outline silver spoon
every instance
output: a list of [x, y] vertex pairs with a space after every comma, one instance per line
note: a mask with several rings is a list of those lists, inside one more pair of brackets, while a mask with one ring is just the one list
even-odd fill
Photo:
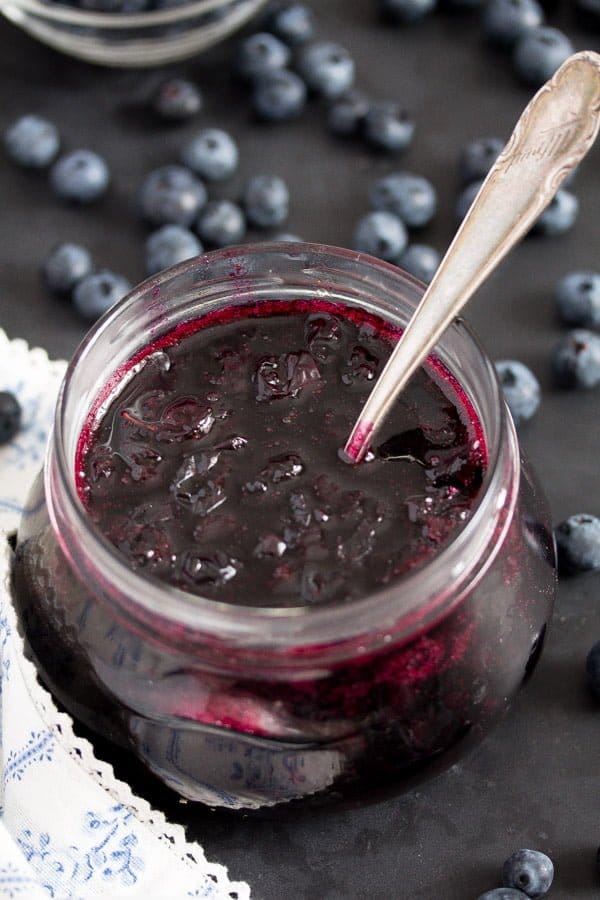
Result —
[[507, 144], [488, 174], [426, 291], [367, 400], [344, 448], [343, 454], [348, 462], [357, 463], [362, 460], [376, 432], [399, 393], [454, 318], [477, 289], [513, 246], [528, 230], [553, 197], [564, 178], [582, 159], [594, 141], [600, 124], [600, 53], [586, 51], [571, 55], [533, 98], [522, 113]]

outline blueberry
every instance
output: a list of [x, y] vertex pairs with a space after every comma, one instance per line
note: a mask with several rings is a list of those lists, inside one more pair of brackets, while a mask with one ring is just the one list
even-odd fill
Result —
[[564, 322], [588, 328], [600, 326], [600, 273], [589, 271], [569, 273], [558, 282], [555, 293], [559, 315]]
[[298, 116], [305, 107], [307, 92], [306, 85], [299, 75], [287, 69], [282, 69], [266, 74], [256, 79], [252, 100], [253, 107], [258, 116], [264, 120], [276, 122], [289, 120]]
[[[587, 685], [595, 698], [600, 700], [600, 641], [597, 641], [591, 648], [587, 655], [585, 668]], [[597, 858], [597, 864], [600, 863], [600, 847]], [[600, 865], [598, 865], [598, 870], [600, 873]]]
[[528, 367], [516, 360], [501, 360], [494, 363], [506, 403], [517, 426], [530, 419], [538, 409], [540, 402], [540, 386], [538, 380]]
[[303, 238], [298, 235], [294, 233], [282, 231], [273, 234], [267, 239], [271, 242], [287, 242], [298, 243], [303, 241]]
[[519, 77], [526, 83], [535, 86], [540, 86], [552, 76], [559, 67], [574, 51], [573, 44], [565, 34], [557, 29], [545, 26], [540, 26], [525, 33], [516, 43], [513, 55], [513, 65]]
[[579, 210], [579, 203], [577, 197], [571, 192], [561, 187], [556, 193], [550, 203], [537, 219], [532, 228], [532, 233], [548, 236], [558, 236], [567, 232], [575, 223]]
[[424, 177], [407, 172], [397, 172], [378, 179], [373, 186], [370, 193], [370, 200], [373, 207], [378, 210], [386, 210], [392, 212], [403, 220], [408, 227], [421, 227], [427, 224], [436, 212], [437, 198], [435, 190], [430, 182]]
[[516, 889], [505, 887], [499, 887], [486, 892], [478, 897], [477, 900], [527, 900], [527, 895], [521, 891]]
[[554, 379], [559, 386], [569, 388], [591, 389], [600, 384], [600, 337], [587, 329], [575, 329], [568, 332], [558, 343], [552, 351], [551, 362]]
[[50, 171], [50, 182], [54, 191], [61, 199], [81, 203], [90, 203], [101, 197], [106, 191], [110, 178], [109, 169], [104, 159], [98, 154], [91, 150], [79, 149], [64, 155], [55, 162]]
[[407, 272], [426, 284], [431, 281], [439, 265], [441, 257], [437, 250], [429, 245], [415, 243], [409, 245], [397, 260], [397, 264]]
[[546, 894], [552, 884], [554, 873], [554, 867], [550, 858], [545, 854], [537, 850], [522, 849], [514, 853], [503, 863], [502, 876], [503, 885], [521, 890], [530, 898], [536, 898]]
[[298, 63], [300, 73], [311, 90], [330, 99], [338, 97], [345, 93], [351, 86], [354, 80], [355, 72], [355, 64], [349, 52], [342, 46], [334, 42], [320, 41], [305, 46], [300, 52]]
[[364, 119], [363, 131], [366, 141], [372, 146], [382, 150], [395, 153], [405, 150], [413, 139], [415, 127], [414, 122], [399, 104], [389, 101], [373, 102]]
[[491, 42], [504, 47], [511, 47], [525, 34], [533, 29], [542, 25], [544, 20], [544, 11], [536, 0], [489, 0], [483, 10], [482, 23], [484, 34]]
[[480, 189], [484, 179], [481, 179], [470, 183], [460, 192], [456, 202], [455, 213], [458, 221], [462, 221], [466, 215]]
[[92, 260], [90, 252], [83, 246], [72, 243], [61, 243], [52, 250], [44, 262], [43, 267], [43, 274], [48, 287], [53, 291], [60, 293], [70, 293], [77, 282], [92, 272]]
[[238, 46], [236, 62], [237, 71], [244, 78], [250, 80], [274, 70], [286, 67], [291, 59], [291, 52], [288, 46], [274, 35], [267, 32], [257, 32], [242, 40]]
[[246, 231], [246, 222], [243, 210], [235, 203], [226, 199], [209, 202], [198, 218], [196, 227], [202, 240], [214, 247], [223, 247], [238, 243], [243, 239]]
[[384, 20], [395, 23], [409, 24], [423, 18], [437, 7], [437, 0], [379, 0], [379, 11]]
[[0, 391], [0, 444], [6, 444], [17, 434], [21, 427], [22, 411], [21, 406], [16, 396], [11, 391]]
[[197, 86], [187, 79], [179, 78], [169, 78], [160, 85], [153, 98], [153, 107], [160, 118], [173, 121], [184, 121], [192, 118], [201, 110], [203, 103], [202, 96]]
[[145, 179], [140, 190], [140, 203], [142, 214], [153, 225], [174, 224], [189, 226], [195, 221], [201, 208], [206, 204], [207, 198], [206, 188], [201, 180], [188, 168], [176, 165], [167, 165], [152, 171]]
[[237, 167], [239, 158], [239, 151], [236, 143], [229, 133], [217, 128], [206, 128], [197, 133], [192, 139], [183, 146], [181, 153], [181, 161], [199, 176], [209, 181], [218, 181], [226, 179], [231, 176]]
[[19, 118], [13, 125], [9, 127], [4, 136], [5, 148], [10, 158], [20, 166], [34, 168], [45, 168], [53, 161], [59, 150], [60, 140], [58, 132], [53, 123], [37, 115], [31, 114]]
[[554, 531], [557, 549], [558, 566], [560, 574], [575, 574], [586, 571], [592, 571], [600, 568], [600, 519], [590, 514], [578, 514], [570, 517], [559, 524]]
[[408, 240], [406, 229], [402, 221], [393, 213], [386, 211], [376, 211], [367, 214], [360, 219], [355, 229], [353, 237], [353, 248], [387, 260], [396, 260], [407, 246]]
[[268, 21], [268, 29], [281, 39], [291, 46], [298, 46], [313, 39], [315, 31], [315, 19], [312, 11], [305, 3], [294, 2], [273, 11]]
[[485, 178], [504, 146], [504, 142], [500, 138], [491, 136], [475, 139], [469, 142], [463, 149], [459, 164], [461, 180], [467, 185], [473, 182]]
[[273, 175], [256, 175], [249, 179], [245, 188], [243, 201], [248, 221], [253, 225], [259, 228], [268, 228], [280, 226], [287, 219], [289, 206], [289, 192], [286, 184], [281, 177]]
[[168, 224], [161, 227], [149, 235], [145, 243], [145, 250], [146, 272], [150, 275], [196, 256], [201, 253], [203, 249], [200, 242], [193, 232], [183, 226], [172, 224]]
[[102, 315], [112, 306], [129, 292], [131, 285], [124, 277], [108, 270], [102, 270], [98, 272], [88, 275], [78, 282], [73, 291], [73, 302], [76, 309], [83, 318], [89, 321], [94, 321]]
[[331, 103], [328, 113], [328, 127], [335, 134], [343, 137], [357, 135], [362, 127], [370, 106], [370, 101], [365, 94], [357, 90], [351, 90], [337, 98]]
[[600, 0], [575, 0], [575, 5], [578, 12], [583, 20], [584, 24], [597, 28], [600, 24]]

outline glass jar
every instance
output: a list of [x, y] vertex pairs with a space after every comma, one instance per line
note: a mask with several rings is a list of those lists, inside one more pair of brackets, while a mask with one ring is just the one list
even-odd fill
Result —
[[555, 559], [549, 515], [544, 498], [520, 458], [518, 442], [490, 361], [461, 319], [446, 331], [435, 354], [463, 388], [483, 428], [489, 456], [487, 472], [466, 525], [433, 557], [375, 594], [344, 604], [292, 608], [231, 606], [141, 577], [93, 527], [78, 496], [75, 471], [78, 440], [92, 409], [101, 410], [128, 362], [174, 326], [228, 306], [283, 299], [330, 300], [372, 312], [396, 326], [405, 324], [422, 295], [423, 286], [394, 266], [350, 251], [313, 244], [248, 245], [204, 255], [147, 280], [96, 324], [78, 349], [65, 376], [44, 472], [34, 486], [18, 534], [14, 575], [17, 604], [29, 646], [44, 681], [68, 710], [94, 730], [133, 751], [156, 775], [186, 798], [216, 806], [255, 808], [291, 801], [372, 798], [395, 792], [480, 738], [508, 705], [538, 659], [555, 594]]
[[59, 0], [3, 0], [0, 9], [8, 19], [44, 43], [69, 55], [94, 63], [117, 67], [143, 67], [169, 63], [191, 56], [212, 46], [227, 37], [245, 23], [265, 4], [267, 0], [194, 0], [136, 12], [99, 12], [73, 6]]

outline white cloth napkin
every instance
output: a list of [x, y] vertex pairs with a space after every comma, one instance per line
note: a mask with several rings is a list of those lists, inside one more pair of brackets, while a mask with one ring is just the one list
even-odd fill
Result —
[[0, 789], [0, 898], [23, 900], [111, 897], [168, 900], [192, 897], [216, 900], [248, 900], [251, 891], [246, 883], [229, 881], [225, 867], [207, 861], [201, 845], [186, 842], [182, 827], [168, 824], [164, 816], [115, 778], [111, 767], [95, 758], [91, 743], [74, 735], [70, 717], [58, 711], [49, 693], [39, 685], [33, 665], [25, 658], [10, 591], [10, 548], [5, 536], [17, 526], [32, 478], [41, 467], [57, 393], [67, 363], [49, 360], [43, 349], [29, 350], [24, 340], [10, 341], [0, 329], [0, 390], [12, 390], [23, 406], [23, 428], [11, 444], [0, 448], [0, 755], [2, 778]]

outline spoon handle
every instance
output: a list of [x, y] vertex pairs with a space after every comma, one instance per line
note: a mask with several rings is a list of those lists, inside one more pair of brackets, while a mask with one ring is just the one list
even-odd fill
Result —
[[547, 83], [536, 93], [521, 115], [507, 144], [488, 174], [445, 255], [436, 273], [367, 400], [343, 451], [350, 462], [360, 462], [374, 434], [399, 393], [453, 319], [476, 290], [514, 245], [528, 230], [553, 197], [563, 179], [580, 161], [593, 143], [600, 124], [600, 54], [586, 51], [570, 56]]

